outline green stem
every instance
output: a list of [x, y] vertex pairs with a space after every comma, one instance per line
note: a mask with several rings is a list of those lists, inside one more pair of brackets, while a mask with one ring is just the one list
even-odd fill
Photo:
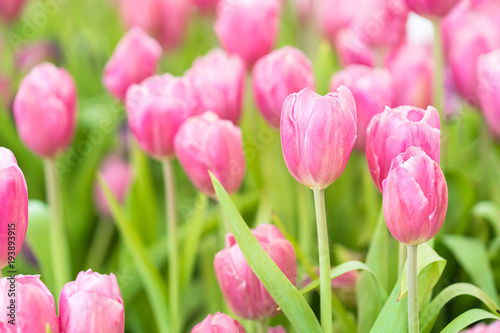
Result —
[[408, 321], [409, 333], [419, 333], [419, 325], [418, 302], [418, 291], [417, 268], [417, 251], [418, 245], [412, 245], [414, 246], [407, 245], [408, 255], [408, 263], [407, 267], [408, 279]]
[[99, 269], [103, 263], [105, 258], [111, 241], [113, 237], [114, 231], [114, 225], [111, 221], [105, 220], [99, 220], [88, 254], [86, 262], [85, 268]]
[[399, 247], [398, 266], [398, 278], [401, 274], [406, 260], [406, 254], [407, 250], [405, 245], [401, 243], [399, 243]]
[[269, 324], [269, 319], [267, 318], [265, 318], [256, 322], [257, 326], [257, 333], [266, 333], [268, 332]]
[[434, 28], [434, 41], [433, 48], [435, 64], [434, 75], [434, 105], [439, 112], [441, 120], [441, 124], [444, 124], [445, 119], [444, 114], [443, 104], [444, 90], [444, 83], [443, 68], [444, 64], [443, 53], [443, 47], [441, 29], [439, 20], [433, 20]]
[[[298, 241], [302, 250], [307, 258], [311, 257], [313, 252], [312, 247], [313, 249], [314, 231], [313, 227], [311, 224], [312, 207], [310, 204], [310, 193], [308, 189], [301, 184], [296, 181], [297, 189], [297, 195], [296, 195], [298, 211], [299, 221], [299, 228]], [[295, 234], [297, 232], [294, 230]]]
[[320, 273], [320, 293], [321, 315], [321, 320], [322, 328], [324, 333], [332, 333], [332, 321], [331, 317], [332, 313], [331, 309], [332, 307], [332, 295], [330, 275], [330, 256], [327, 225], [325, 205], [324, 189], [313, 189], [315, 202], [317, 226]]
[[169, 268], [168, 273], [170, 314], [171, 320], [171, 332], [174, 333], [180, 332], [180, 327], [179, 320], [180, 316], [179, 309], [179, 272], [177, 234], [177, 220], [176, 209], [175, 186], [174, 168], [172, 159], [167, 159], [162, 162], [164, 176], [165, 196], [166, 202], [167, 234], [169, 245]]
[[71, 270], [69, 254], [69, 246], [64, 229], [63, 218], [63, 208], [59, 190], [55, 160], [51, 159], [45, 159], [44, 163], [45, 169], [46, 187], [48, 204], [50, 208], [51, 220], [51, 236], [50, 243], [52, 255], [52, 262], [54, 273], [54, 279], [55, 283], [54, 288], [55, 291], [54, 296], [57, 305], [58, 295], [64, 284], [70, 280]]

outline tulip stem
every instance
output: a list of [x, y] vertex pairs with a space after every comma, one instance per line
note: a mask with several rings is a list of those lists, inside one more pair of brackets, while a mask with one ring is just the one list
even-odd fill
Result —
[[267, 318], [265, 318], [256, 322], [257, 326], [257, 333], [267, 333], [268, 331], [269, 323], [269, 319]]
[[332, 322], [331, 318], [332, 312], [332, 295], [330, 273], [330, 256], [329, 249], [328, 232], [326, 216], [325, 203], [324, 189], [313, 189], [315, 202], [317, 226], [318, 242], [319, 255], [320, 275], [320, 294], [321, 316], [321, 320], [322, 328], [324, 333], [332, 333]]
[[100, 269], [103, 263], [107, 253], [110, 244], [113, 238], [114, 230], [115, 230], [114, 225], [112, 221], [104, 220], [99, 220], [94, 235], [87, 257], [85, 268], [91, 268], [94, 270]]
[[418, 245], [407, 245], [408, 259], [407, 271], [408, 275], [408, 321], [409, 333], [419, 333], [419, 325], [418, 302], [418, 291], [417, 268], [417, 251]]
[[46, 187], [46, 193], [48, 204], [50, 208], [51, 224], [51, 235], [50, 244], [52, 255], [52, 264], [54, 272], [54, 297], [57, 305], [57, 299], [60, 291], [66, 282], [70, 281], [71, 269], [71, 264], [69, 256], [69, 246], [64, 229], [62, 200], [60, 194], [60, 190], [57, 178], [57, 172], [55, 160], [50, 158], [44, 160]]
[[402, 273], [402, 272], [406, 259], [406, 255], [407, 249], [405, 245], [401, 243], [399, 243], [399, 247], [398, 266], [398, 278]]
[[167, 159], [162, 162], [164, 177], [167, 225], [167, 234], [169, 246], [169, 266], [168, 275], [170, 314], [171, 328], [170, 332], [175, 333], [180, 332], [179, 317], [179, 274], [178, 253], [177, 220], [176, 209], [175, 186], [174, 167], [172, 159]]
[[444, 64], [443, 53], [442, 32], [440, 26], [440, 20], [436, 19], [437, 20], [433, 20], [434, 30], [434, 41], [433, 48], [435, 64], [434, 75], [434, 104], [435, 108], [439, 111], [442, 127], [445, 120], [444, 114], [443, 103], [444, 85], [443, 68]]

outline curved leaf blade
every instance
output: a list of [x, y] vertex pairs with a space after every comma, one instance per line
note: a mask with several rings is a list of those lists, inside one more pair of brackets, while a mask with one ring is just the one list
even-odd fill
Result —
[[485, 310], [481, 309], [472, 309], [462, 314], [456, 318], [441, 331], [441, 333], [455, 333], [460, 331], [465, 328], [471, 324], [481, 320], [488, 319], [497, 319], [499, 318]]

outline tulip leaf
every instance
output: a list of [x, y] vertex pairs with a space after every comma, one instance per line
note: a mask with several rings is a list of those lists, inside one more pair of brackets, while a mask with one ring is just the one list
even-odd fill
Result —
[[150, 300], [151, 304], [160, 332], [168, 332], [167, 307], [167, 301], [166, 292], [164, 288], [164, 283], [157, 269], [156, 269], [137, 232], [132, 226], [122, 208], [118, 203], [103, 177], [99, 174], [98, 181], [110, 206], [111, 212], [114, 218], [119, 231], [123, 239], [125, 245], [132, 257], [137, 270], [142, 281], [146, 292]]
[[500, 235], [499, 222], [500, 215], [499, 217], [500, 208], [494, 203], [490, 201], [483, 201], [476, 204], [472, 209], [472, 215], [477, 218], [483, 219], [489, 222], [497, 236]]
[[442, 291], [431, 301], [429, 305], [424, 308], [420, 316], [420, 325], [422, 333], [426, 333], [430, 332], [437, 317], [442, 308], [451, 300], [459, 296], [467, 295], [475, 297], [490, 309], [493, 314], [500, 314], [500, 308], [485, 292], [472, 284], [464, 283], [457, 283], [448, 287]]
[[443, 329], [440, 333], [455, 333], [460, 331], [470, 325], [481, 320], [488, 319], [498, 319], [498, 317], [485, 310], [481, 309], [471, 309], [462, 314], [456, 318]]
[[473, 238], [455, 235], [447, 235], [443, 237], [443, 242], [454, 255], [462, 267], [470, 277], [475, 285], [476, 285], [486, 292], [495, 302], [498, 302], [498, 296], [491, 267], [489, 263], [489, 258], [487, 250], [481, 241]]
[[318, 321], [312, 310], [302, 295], [282, 272], [279, 268], [269, 256], [262, 248], [253, 234], [239, 213], [225, 190], [217, 179], [210, 173], [213, 185], [224, 214], [232, 227], [234, 236], [248, 264], [253, 271], [282, 310], [296, 330], [299, 332], [322, 332]]

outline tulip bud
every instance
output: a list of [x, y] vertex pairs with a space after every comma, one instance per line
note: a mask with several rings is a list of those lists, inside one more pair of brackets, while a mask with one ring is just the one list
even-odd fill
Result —
[[330, 93], [323, 97], [308, 88], [303, 89], [298, 93], [288, 96], [283, 105], [281, 121], [281, 140], [284, 159], [289, 171], [296, 180], [309, 187], [319, 189], [324, 189], [334, 182], [342, 173], [346, 166], [356, 140], [356, 107], [353, 95], [348, 88], [342, 86], [334, 93]]
[[103, 84], [110, 93], [120, 100], [124, 100], [129, 86], [139, 83], [155, 73], [158, 62], [161, 56], [162, 51], [161, 46], [141, 29], [136, 27], [131, 29], [123, 36], [105, 67], [103, 77]]
[[431, 17], [443, 17], [461, 0], [405, 0], [408, 7], [411, 10], [422, 16]]
[[217, 115], [211, 112], [207, 112], [201, 115], [190, 118], [182, 125], [174, 141], [175, 151], [181, 164], [191, 181], [202, 193], [215, 198], [215, 192], [208, 171], [212, 172], [229, 194], [236, 192], [241, 185], [245, 172], [245, 161], [243, 149], [241, 130], [229, 121], [220, 119]]
[[80, 272], [75, 281], [70, 282], [65, 285], [60, 293], [59, 308], [61, 328], [61, 332], [74, 333], [124, 333], [124, 328], [125, 316], [123, 300], [121, 294], [115, 275], [112, 273], [109, 275], [102, 275], [98, 273], [94, 273], [90, 269], [85, 272]]
[[192, 67], [186, 72], [186, 76], [190, 81], [195, 92], [198, 103], [198, 114], [211, 110], [220, 117], [232, 121], [235, 125], [239, 122], [242, 108], [243, 92], [245, 81], [245, 63], [237, 56], [231, 56], [219, 49], [214, 49], [206, 55], [195, 60]]
[[279, 128], [282, 107], [285, 100], [290, 94], [298, 92], [304, 88], [308, 87], [314, 89], [315, 87], [314, 76], [311, 62], [301, 50], [290, 46], [286, 46], [278, 50], [272, 52], [258, 60], [253, 69], [253, 92], [256, 103], [265, 119], [275, 128]]
[[[51, 333], [60, 333], [60, 327], [56, 311], [54, 299], [49, 290], [41, 280], [39, 275], [29, 276], [19, 275], [12, 277], [5, 277], [0, 279], [0, 289], [2, 293], [0, 297], [0, 305], [4, 312], [0, 318], [0, 330], [2, 333], [37, 332], [45, 332], [48, 326]], [[15, 290], [14, 295], [8, 290]]]
[[12, 152], [6, 148], [0, 147], [0, 212], [0, 224], [2, 233], [0, 239], [0, 269], [4, 268], [17, 256], [23, 245], [27, 230], [28, 222], [28, 195], [26, 182], [22, 171], [18, 166], [15, 158]]
[[172, 158], [174, 154], [174, 138], [181, 125], [186, 119], [195, 114], [196, 110], [195, 96], [192, 87], [187, 79], [175, 77], [169, 74], [156, 75], [147, 79], [140, 84], [131, 86], [127, 94], [126, 103], [128, 122], [132, 132], [143, 150], [155, 157], [160, 158]]
[[286, 333], [286, 331], [284, 327], [280, 325], [279, 326], [273, 327], [268, 329], [268, 333]]
[[499, 49], [490, 53], [480, 56], [478, 62], [478, 78], [481, 90], [480, 90], [478, 95], [482, 111], [493, 134], [498, 138], [500, 138], [500, 49]]
[[[120, 204], [124, 202], [133, 178], [132, 169], [127, 162], [116, 155], [108, 155], [100, 167], [100, 172], [106, 183], [117, 200]], [[97, 208], [101, 215], [108, 217], [111, 216], [109, 204], [99, 184], [96, 183], [94, 187], [94, 196]]]
[[72, 140], [75, 128], [77, 104], [77, 95], [74, 81], [70, 75], [65, 69], [56, 67], [50, 63], [42, 63], [31, 70], [21, 83], [14, 101], [14, 116], [19, 134], [24, 144], [35, 153], [44, 157], [54, 157], [68, 146]]
[[391, 73], [395, 95], [394, 106], [406, 105], [412, 105], [421, 108], [425, 108], [433, 103], [434, 60], [430, 48], [421, 45], [403, 44], [386, 58], [385, 65]]
[[1, 1], [0, 2], [0, 20], [2, 20], [8, 22], [12, 22], [16, 20], [20, 14], [24, 6], [27, 1], [25, 0], [3, 0]]
[[445, 218], [448, 204], [448, 191], [446, 181], [439, 165], [420, 148], [412, 146], [395, 158], [387, 177], [383, 182], [383, 207], [385, 220], [391, 234], [400, 242], [407, 245], [420, 245], [432, 239], [441, 228]]
[[359, 65], [349, 65], [343, 70], [334, 74], [330, 83], [330, 91], [334, 91], [342, 85], [350, 89], [354, 97], [356, 103], [357, 119], [357, 138], [355, 147], [362, 152], [365, 148], [366, 129], [371, 118], [376, 114], [382, 112], [387, 105], [391, 106], [394, 98], [394, 93], [391, 78], [389, 72], [385, 69], [378, 68], [374, 69], [367, 66]]
[[[278, 306], [257, 277], [249, 267], [233, 235], [229, 233], [226, 236], [226, 247], [215, 255], [214, 266], [217, 278], [223, 294], [227, 303], [232, 311], [238, 316], [247, 319], [256, 320], [275, 316], [279, 313]], [[277, 227], [269, 224], [262, 224], [251, 231], [261, 246], [292, 283], [295, 284], [297, 275], [297, 265], [295, 253], [293, 247], [289, 241], [285, 239], [283, 235]]]
[[198, 324], [192, 329], [191, 333], [245, 333], [243, 326], [236, 320], [225, 314], [218, 312], [213, 315], [209, 314], [202, 322]]
[[244, 60], [249, 68], [254, 64], [256, 60], [269, 52], [272, 48], [277, 38], [279, 26], [279, 18], [281, 7], [281, 0], [243, 0], [241, 1], [221, 1], [217, 9], [217, 19], [215, 25], [215, 31], [218, 38], [225, 50], [231, 54], [237, 54]]
[[392, 160], [401, 153], [405, 152], [410, 146], [421, 147], [434, 161], [439, 162], [440, 158], [440, 121], [438, 111], [433, 107], [429, 106], [426, 110], [409, 106], [402, 106], [392, 109], [387, 107], [383, 112], [374, 116], [369, 124], [367, 129], [366, 146], [366, 155], [371, 174], [377, 188], [382, 192], [382, 181], [386, 178], [390, 168]]

